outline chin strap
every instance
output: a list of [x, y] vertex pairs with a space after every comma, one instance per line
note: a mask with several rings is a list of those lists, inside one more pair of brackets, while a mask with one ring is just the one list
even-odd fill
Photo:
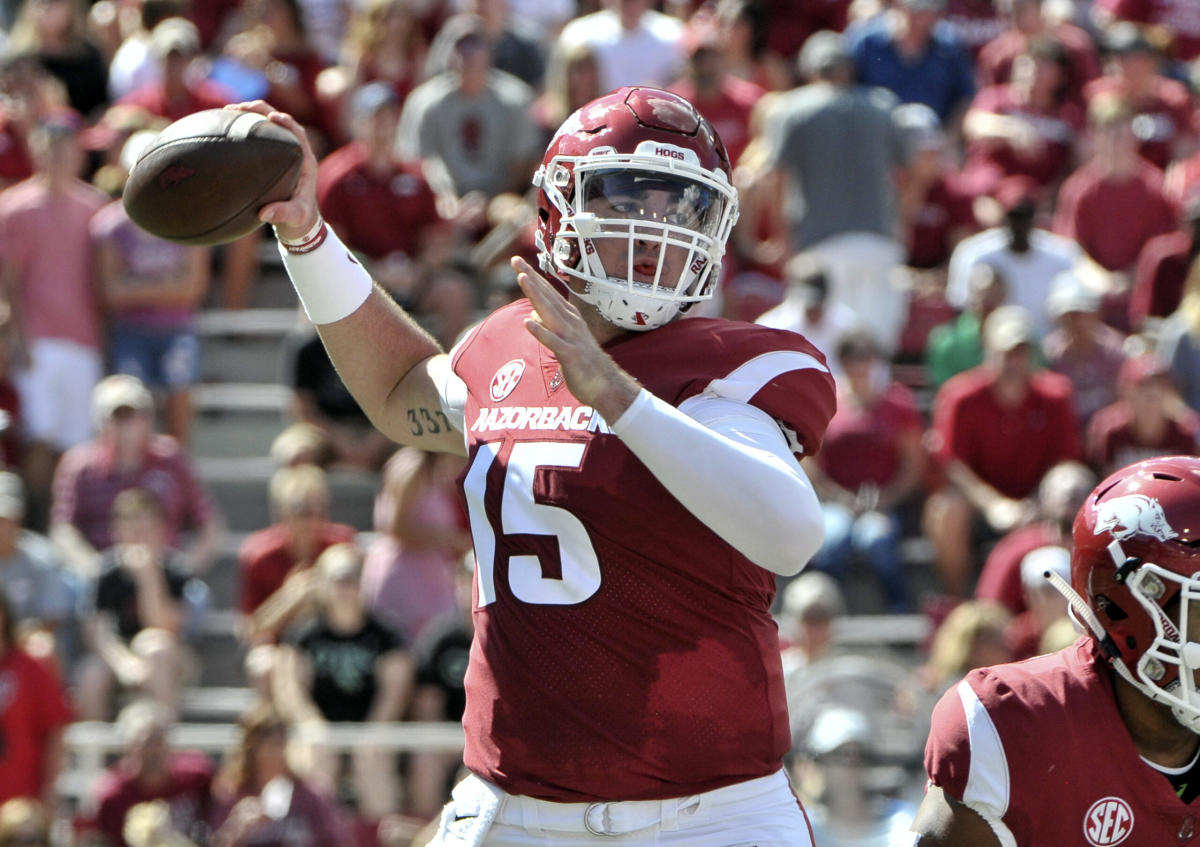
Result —
[[[1042, 574], [1051, 584], [1068, 602], [1072, 618], [1089, 629], [1116, 671], [1121, 677], [1140, 690], [1145, 690], [1143, 684], [1135, 678], [1121, 657], [1120, 652], [1112, 638], [1105, 630], [1093, 611], [1072, 586], [1056, 573], [1048, 570]], [[1120, 550], [1119, 542], [1112, 543]], [[1125, 563], [1123, 553], [1121, 563]]]

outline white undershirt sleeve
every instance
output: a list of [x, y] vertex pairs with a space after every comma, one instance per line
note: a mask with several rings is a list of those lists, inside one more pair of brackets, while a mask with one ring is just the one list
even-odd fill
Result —
[[634, 402], [611, 428], [675, 498], [697, 518], [754, 563], [776, 574], [795, 575], [808, 561], [823, 541], [823, 521], [818, 499], [778, 423], [764, 411], [745, 403], [705, 393], [689, 399], [676, 408], [643, 389]]

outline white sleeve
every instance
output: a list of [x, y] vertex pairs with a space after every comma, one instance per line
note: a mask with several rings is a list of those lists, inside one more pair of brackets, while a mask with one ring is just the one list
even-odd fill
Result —
[[442, 410], [445, 414], [453, 427], [461, 433], [465, 433], [465, 421], [467, 393], [466, 383], [453, 372], [450, 355], [443, 354], [432, 357], [428, 362], [427, 371], [433, 380], [437, 390]]
[[676, 408], [643, 389], [630, 407], [611, 428], [675, 498], [708, 527], [754, 563], [776, 574], [792, 575], [800, 571], [824, 540], [821, 508], [811, 484], [795, 458], [780, 425], [765, 412], [751, 405], [711, 394], [700, 394]]

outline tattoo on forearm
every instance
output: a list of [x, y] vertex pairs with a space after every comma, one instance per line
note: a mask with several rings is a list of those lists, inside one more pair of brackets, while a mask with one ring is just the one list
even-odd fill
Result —
[[449, 422], [445, 414], [440, 410], [433, 410], [424, 408], [407, 409], [407, 415], [411, 434], [415, 436], [430, 435], [436, 435], [451, 429]]

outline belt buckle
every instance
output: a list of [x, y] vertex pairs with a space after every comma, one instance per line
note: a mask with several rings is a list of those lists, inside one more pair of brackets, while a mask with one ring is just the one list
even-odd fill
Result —
[[[609, 803], [603, 802], [591, 803], [585, 810], [583, 817], [584, 828], [592, 835], [606, 837], [612, 837], [617, 834], [612, 829], [612, 817]], [[594, 814], [599, 820], [598, 826], [592, 822]]]

